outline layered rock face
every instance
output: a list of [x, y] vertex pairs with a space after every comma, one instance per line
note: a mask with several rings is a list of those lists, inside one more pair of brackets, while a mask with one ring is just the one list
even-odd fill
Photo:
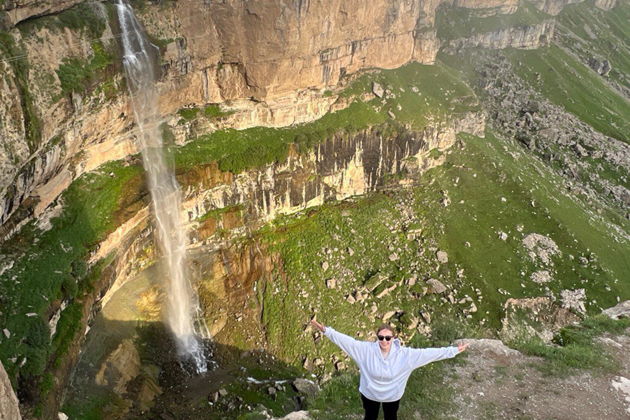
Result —
[[[230, 121], [235, 128], [259, 125], [280, 126], [310, 121], [328, 112], [334, 99], [322, 96], [323, 89], [336, 88], [346, 75], [371, 67], [395, 68], [411, 61], [432, 64], [439, 49], [435, 25], [435, 13], [440, 1], [397, 0], [393, 1], [338, 0], [334, 1], [250, 2], [239, 0], [200, 3], [192, 0], [182, 0], [164, 5], [147, 5], [138, 11], [147, 31], [161, 45], [163, 76], [160, 86], [160, 106], [163, 116], [172, 115], [184, 106], [220, 103], [241, 111], [241, 118]], [[28, 20], [8, 32], [11, 48], [0, 50], [0, 66], [3, 72], [0, 107], [2, 150], [0, 161], [0, 224], [5, 225], [0, 236], [6, 239], [27, 220], [41, 213], [76, 177], [110, 160], [120, 159], [137, 152], [133, 140], [131, 113], [116, 53], [116, 22], [109, 22], [111, 4], [98, 2], [23, 0], [5, 2], [3, 9], [7, 28]], [[62, 76], [68, 65], [88, 67], [102, 58], [99, 47], [109, 53], [109, 64], [92, 74], [83, 87], [70, 89]], [[511, 13], [517, 4], [512, 0], [458, 1], [453, 5], [491, 13]], [[535, 33], [509, 33], [492, 34], [491, 39], [475, 43], [492, 47], [506, 44], [498, 38], [509, 37], [511, 45], [530, 45]], [[93, 28], [76, 27], [73, 20], [54, 16], [37, 17], [47, 13], [57, 13], [72, 6], [71, 12], [81, 17], [92, 16], [91, 27], [104, 26], [97, 37]], [[96, 88], [96, 83], [108, 86]]]
[[[388, 176], [400, 173], [407, 174], [400, 182], [410, 182], [410, 178], [440, 163], [441, 159], [433, 159], [428, 156], [430, 149], [445, 150], [453, 145], [457, 133], [462, 132], [483, 136], [485, 128], [485, 119], [482, 113], [467, 113], [450, 122], [418, 132], [402, 132], [392, 136], [385, 133], [382, 128], [367, 129], [353, 135], [335, 136], [322, 143], [313, 151], [307, 154], [290, 153], [288, 160], [236, 175], [220, 171], [215, 164], [196, 168], [178, 177], [184, 189], [183, 219], [188, 221], [194, 247], [223, 244], [215, 234], [221, 231], [238, 235], [247, 230], [252, 231], [281, 214], [291, 214], [333, 200], [340, 200], [374, 191], [385, 184]], [[113, 293], [143, 266], [139, 257], [151, 239], [148, 220], [149, 210], [145, 207], [110, 235], [91, 256], [93, 263], [117, 250], [124, 249], [116, 265], [115, 283], [110, 287], [101, 304], [105, 304]], [[237, 216], [228, 211], [221, 219], [203, 217], [210, 212], [241, 208], [242, 214]]]
[[9, 0], [4, 2], [4, 6], [0, 6], [0, 10], [6, 11], [6, 16], [4, 19], [4, 25], [8, 27], [14, 26], [20, 22], [33, 17], [43, 15], [55, 13], [82, 2], [84, 0]]
[[541, 47], [549, 44], [553, 36], [555, 24], [554, 20], [548, 20], [540, 24], [529, 26], [507, 28], [492, 32], [476, 34], [466, 38], [462, 38], [450, 41], [443, 46], [443, 50], [452, 54], [456, 53], [466, 48], [473, 48], [477, 47], [495, 49], [502, 49], [510, 47], [526, 49], [532, 49]]
[[0, 420], [20, 420], [21, 418], [18, 401], [6, 372], [1, 362], [0, 365]]

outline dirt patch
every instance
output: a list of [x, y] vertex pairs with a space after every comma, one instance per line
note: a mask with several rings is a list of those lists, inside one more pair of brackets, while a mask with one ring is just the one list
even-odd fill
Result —
[[613, 382], [621, 377], [630, 379], [630, 358], [626, 357], [630, 350], [630, 336], [604, 336], [599, 340], [611, 356], [619, 362], [620, 371], [610, 373], [577, 371], [573, 374], [563, 378], [547, 376], [535, 367], [542, 363], [541, 359], [520, 354], [507, 357], [497, 356], [479, 351], [472, 351], [467, 355], [466, 363], [455, 368], [456, 378], [452, 384], [456, 390], [456, 399], [457, 409], [453, 416], [460, 419], [481, 419], [504, 418], [539, 419], [630, 419], [630, 405], [622, 391], [613, 388]]

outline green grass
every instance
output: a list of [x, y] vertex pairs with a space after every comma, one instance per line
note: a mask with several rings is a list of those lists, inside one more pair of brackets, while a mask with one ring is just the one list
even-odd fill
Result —
[[84, 2], [63, 11], [55, 15], [50, 15], [27, 20], [19, 23], [16, 27], [25, 35], [29, 35], [43, 27], [50, 29], [60, 31], [66, 28], [79, 32], [87, 36], [91, 39], [96, 39], [101, 36], [106, 27], [106, 22], [95, 10], [95, 3]]
[[599, 76], [561, 48], [556, 45], [551, 47], [528, 51], [522, 50], [509, 50], [505, 53], [512, 63], [517, 74], [552, 102], [564, 108], [600, 132], [626, 142], [630, 144], [630, 102], [621, 96], [604, 83]]
[[479, 16], [480, 11], [471, 9], [443, 6], [437, 9], [436, 20], [437, 36], [440, 40], [445, 41], [453, 40], [461, 38], [466, 38], [476, 35], [494, 32], [515, 27], [523, 27], [537, 25], [552, 17], [540, 11], [530, 4], [526, 3], [521, 3], [515, 13], [509, 14], [497, 14], [493, 16], [483, 17]]
[[29, 88], [29, 76], [30, 66], [28, 62], [22, 46], [17, 44], [12, 35], [6, 32], [0, 31], [0, 55], [11, 59], [9, 62], [12, 68], [16, 86], [19, 93], [24, 123], [26, 140], [31, 152], [35, 152], [41, 141], [41, 123], [34, 101], [33, 95]]
[[[457, 300], [467, 294], [473, 297], [478, 310], [472, 317], [471, 323], [479, 323], [484, 319], [489, 330], [499, 330], [503, 305], [506, 299], [547, 295], [550, 291], [557, 295], [564, 289], [587, 288], [587, 309], [592, 313], [616, 304], [616, 295], [623, 299], [630, 298], [630, 285], [622, 280], [630, 276], [630, 265], [625, 257], [630, 250], [630, 244], [610, 228], [611, 221], [599, 216], [564, 188], [562, 180], [534, 157], [525, 153], [514, 142], [501, 140], [489, 134], [485, 139], [463, 135], [465, 147], [448, 154], [446, 163], [422, 176], [418, 186], [408, 193], [400, 192], [394, 197], [378, 194], [348, 202], [325, 205], [296, 216], [281, 218], [261, 231], [262, 239], [283, 258], [283, 277], [279, 272], [275, 282], [259, 286], [259, 300], [264, 308], [262, 320], [274, 351], [290, 363], [299, 363], [305, 354], [319, 355], [326, 361], [333, 348], [327, 342], [317, 347], [303, 328], [316, 310], [319, 319], [348, 334], [366, 333], [375, 327], [361, 304], [349, 304], [344, 298], [376, 274], [385, 276], [382, 289], [416, 274], [420, 282], [431, 277], [459, 290], [455, 295]], [[444, 305], [435, 294], [414, 299], [403, 284], [382, 299], [368, 298], [368, 309], [372, 301], [379, 304], [377, 314], [398, 309], [415, 316], [420, 308], [428, 311], [435, 321], [460, 317], [458, 305]], [[528, 233], [537, 233], [550, 237], [559, 247], [561, 254], [553, 259], [553, 282], [539, 286], [530, 280], [531, 273], [544, 268], [530, 260], [521, 242]], [[402, 218], [401, 207], [411, 208], [415, 216], [406, 228], [392, 231], [382, 221], [394, 224]], [[448, 251], [449, 264], [438, 265], [435, 260], [435, 249]], [[408, 240], [404, 230], [422, 228], [421, 241]], [[325, 283], [328, 278], [337, 278], [337, 289], [327, 289]], [[445, 190], [452, 203], [447, 208], [440, 205]], [[576, 262], [582, 255], [592, 261], [585, 267]], [[393, 249], [400, 256], [395, 262], [388, 259]], [[504, 241], [498, 238], [498, 232], [506, 232], [509, 238]], [[475, 288], [480, 289], [484, 300], [476, 299]], [[404, 317], [393, 321], [404, 328]], [[459, 326], [454, 331], [461, 334], [466, 331]], [[456, 273], [461, 268], [464, 274], [460, 279]], [[323, 262], [328, 262], [330, 268], [323, 270]], [[620, 228], [628, 230], [628, 222]]]
[[626, 2], [617, 2], [616, 6], [610, 11], [604, 11], [596, 7], [589, 1], [577, 4], [567, 5], [557, 17], [556, 33], [561, 45], [568, 48], [586, 64], [595, 52], [600, 58], [608, 59], [612, 64], [612, 69], [608, 77], [626, 88], [630, 88], [630, 46], [627, 41], [630, 37], [630, 28], [627, 23], [630, 19], [630, 5]]
[[65, 57], [56, 72], [60, 81], [62, 92], [66, 95], [72, 92], [82, 93], [90, 89], [93, 85], [103, 77], [102, 73], [113, 65], [113, 56], [104, 47], [100, 41], [96, 41], [92, 43], [92, 49], [93, 55], [89, 60], [85, 60], [74, 57]]
[[630, 319], [613, 320], [604, 315], [599, 315], [584, 320], [580, 325], [563, 328], [556, 336], [552, 345], [546, 344], [537, 338], [527, 338], [518, 340], [512, 343], [513, 347], [528, 355], [543, 357], [545, 362], [536, 366], [544, 373], [551, 376], [566, 376], [572, 374], [578, 369], [598, 370], [608, 372], [616, 372], [620, 364], [604, 350], [603, 346], [593, 339], [606, 333], [621, 334], [630, 326]]
[[[237, 173], [269, 163], [285, 161], [291, 144], [297, 145], [299, 151], [309, 150], [316, 144], [338, 133], [348, 135], [367, 128], [384, 124], [389, 120], [388, 112], [393, 112], [396, 120], [391, 126], [393, 130], [398, 130], [400, 124], [407, 124], [416, 129], [447, 120], [455, 114], [479, 110], [478, 102], [472, 90], [458, 79], [456, 72], [439, 63], [434, 66], [427, 66], [414, 63], [395, 70], [386, 70], [366, 74], [358, 78], [342, 95], [353, 97], [372, 91], [372, 82], [377, 81], [395, 93], [382, 104], [377, 99], [369, 102], [354, 101], [348, 108], [326, 115], [320, 119], [310, 123], [279, 129], [259, 127], [243, 130], [221, 130], [198, 138], [175, 152], [177, 168], [185, 170], [195, 166], [217, 161], [221, 170]], [[199, 109], [184, 110], [183, 119], [191, 120], [197, 117]], [[203, 114], [216, 113], [216, 108], [205, 109]], [[412, 91], [413, 86], [418, 89], [418, 93]]]
[[[419, 412], [423, 419], [443, 419], [452, 418], [448, 415], [454, 407], [454, 391], [449, 384], [448, 366], [452, 366], [455, 361], [441, 361], [424, 366], [412, 373], [401, 401], [399, 412], [400, 418], [414, 418]], [[358, 390], [359, 378], [357, 373], [346, 373], [335, 376], [323, 386], [322, 390], [312, 401], [308, 401], [308, 408], [317, 420], [332, 420], [352, 417], [363, 413], [360, 396]], [[438, 341], [425, 339], [419, 337], [408, 344], [413, 347], [435, 347], [441, 345]]]
[[[101, 265], [95, 268], [96, 274], [87, 275], [81, 266], [94, 246], [119, 224], [124, 216], [116, 213], [130, 193], [137, 194], [133, 189], [140, 178], [139, 168], [134, 166], [124, 167], [116, 162], [103, 166], [102, 171], [84, 175], [72, 184], [60, 199], [65, 204], [62, 216], [52, 219], [53, 229], [43, 232], [32, 224], [27, 225], [13, 241], [2, 245], [3, 258], [14, 260], [14, 265], [0, 276], [0, 292], [2, 307], [0, 323], [12, 333], [10, 340], [3, 337], [0, 347], [0, 358], [14, 380], [22, 370], [37, 372], [39, 367], [28, 368], [30, 364], [40, 363], [40, 359], [46, 360], [51, 353], [63, 355], [74, 335], [79, 316], [77, 306], [72, 305], [62, 313], [61, 327], [53, 339], [52, 345], [30, 344], [29, 337], [37, 337], [38, 325], [47, 314], [51, 303], [63, 297], [73, 299], [63, 287], [69, 275], [77, 282], [76, 299], [80, 299], [80, 294], [90, 290], [92, 284], [100, 273]], [[39, 359], [27, 358], [35, 349], [39, 352]], [[18, 366], [25, 355], [28, 361], [23, 369]], [[8, 360], [17, 357], [16, 363]], [[25, 316], [34, 312], [36, 316]]]
[[259, 167], [265, 164], [284, 161], [288, 154], [290, 144], [297, 144], [303, 152], [339, 131], [350, 133], [374, 124], [382, 123], [385, 119], [382, 115], [377, 113], [368, 105], [356, 102], [347, 109], [330, 114], [310, 124], [282, 129], [258, 127], [240, 131], [231, 129], [218, 131], [208, 135], [202, 136], [195, 141], [175, 151], [175, 159], [178, 170], [185, 170], [201, 165], [217, 161], [221, 170], [238, 173], [244, 170]]

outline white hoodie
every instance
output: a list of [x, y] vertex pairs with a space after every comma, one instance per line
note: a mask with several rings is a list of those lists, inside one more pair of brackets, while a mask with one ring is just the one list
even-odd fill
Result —
[[324, 334], [334, 343], [347, 353], [357, 364], [360, 370], [360, 382], [359, 391], [368, 399], [380, 402], [392, 402], [401, 399], [409, 377], [413, 370], [435, 361], [451, 358], [457, 355], [459, 351], [457, 347], [453, 347], [418, 349], [403, 347], [398, 339], [394, 339], [387, 357], [383, 357], [378, 342], [359, 341], [337, 331], [326, 325]]

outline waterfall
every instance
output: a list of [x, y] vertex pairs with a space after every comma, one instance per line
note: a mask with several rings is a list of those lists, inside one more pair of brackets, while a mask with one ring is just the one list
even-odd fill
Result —
[[163, 257], [163, 271], [166, 278], [167, 304], [167, 323], [175, 336], [180, 357], [191, 360], [198, 374], [207, 371], [207, 364], [202, 347], [195, 334], [194, 316], [199, 310], [198, 301], [188, 278], [186, 252], [187, 236], [180, 219], [181, 203], [181, 192], [173, 172], [167, 164], [164, 151], [157, 107], [158, 99], [156, 89], [158, 48], [149, 42], [142, 28], [136, 19], [132, 9], [124, 0], [118, 0], [116, 6], [120, 25], [123, 50], [123, 64], [138, 129], [138, 135], [151, 198], [160, 251]]

